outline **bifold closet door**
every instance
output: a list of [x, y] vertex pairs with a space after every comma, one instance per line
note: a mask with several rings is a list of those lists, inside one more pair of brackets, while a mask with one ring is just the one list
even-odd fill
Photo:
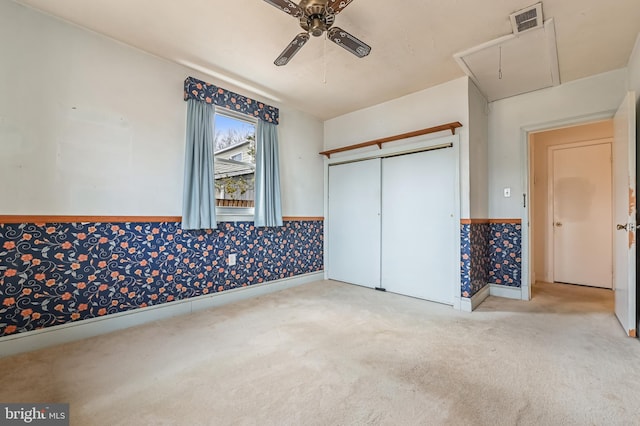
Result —
[[455, 151], [451, 147], [382, 159], [382, 252], [381, 285], [388, 291], [447, 304], [453, 304], [454, 286], [459, 278], [459, 255], [456, 249], [460, 225], [455, 223], [456, 194], [457, 190]]
[[329, 279], [336, 280], [373, 288], [380, 286], [380, 219], [381, 173], [380, 159], [367, 160], [330, 166], [329, 173], [327, 266]]

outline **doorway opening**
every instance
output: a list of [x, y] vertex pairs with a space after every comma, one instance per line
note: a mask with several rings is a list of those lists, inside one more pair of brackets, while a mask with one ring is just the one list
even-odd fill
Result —
[[530, 200], [529, 259], [533, 298], [537, 295], [551, 295], [563, 299], [590, 301], [584, 308], [600, 311], [614, 312], [613, 277], [613, 223], [612, 148], [614, 133], [613, 120], [607, 119], [584, 124], [532, 132], [528, 136]]

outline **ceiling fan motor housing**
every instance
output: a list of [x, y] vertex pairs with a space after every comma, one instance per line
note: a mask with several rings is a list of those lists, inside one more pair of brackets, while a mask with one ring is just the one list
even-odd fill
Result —
[[312, 35], [316, 37], [320, 36], [332, 26], [335, 21], [335, 14], [331, 11], [327, 9], [327, 0], [304, 0], [299, 4], [304, 14], [300, 18], [300, 26]]
[[309, 32], [312, 36], [318, 37], [322, 35], [326, 30], [330, 28], [333, 23], [334, 19], [326, 19], [330, 16], [324, 15], [311, 15], [313, 16], [303, 17], [302, 16], [300, 24], [303, 29]]

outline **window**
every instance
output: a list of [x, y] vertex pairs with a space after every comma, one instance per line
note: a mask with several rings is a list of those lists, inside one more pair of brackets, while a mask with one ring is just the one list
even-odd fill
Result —
[[224, 110], [216, 108], [215, 119], [215, 175], [216, 205], [220, 208], [254, 208], [255, 157], [255, 136], [256, 122], [247, 117]]

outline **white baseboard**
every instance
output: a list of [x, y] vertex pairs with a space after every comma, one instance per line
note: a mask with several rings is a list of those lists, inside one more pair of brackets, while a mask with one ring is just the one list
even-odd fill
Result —
[[458, 296], [455, 296], [454, 299], [452, 307], [455, 310], [459, 310], [457, 311], [463, 310], [463, 306], [462, 299], [464, 299]]
[[528, 285], [523, 285], [521, 288], [521, 300], [525, 301], [529, 301], [530, 299], [530, 286]]
[[489, 284], [484, 287], [470, 298], [461, 298], [461, 310], [464, 312], [471, 312], [477, 308], [490, 294], [490, 288]]
[[490, 284], [490, 295], [493, 296], [521, 300], [522, 298], [522, 289], [518, 287], [513, 287], [495, 284]]
[[324, 272], [317, 272], [255, 285], [197, 297], [100, 317], [7, 336], [0, 338], [0, 358], [99, 335], [155, 321], [169, 318], [268, 294], [315, 281], [323, 280]]

